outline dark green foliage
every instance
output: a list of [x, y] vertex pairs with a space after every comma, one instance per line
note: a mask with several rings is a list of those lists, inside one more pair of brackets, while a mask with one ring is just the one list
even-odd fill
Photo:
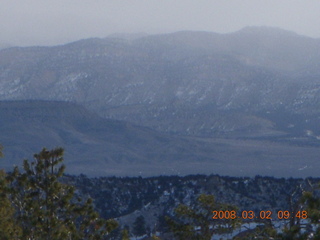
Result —
[[[0, 239], [5, 240], [12, 240], [19, 239], [21, 235], [21, 229], [16, 220], [14, 217], [14, 209], [11, 204], [8, 198], [8, 195], [6, 191], [7, 189], [7, 184], [8, 184], [5, 178], [6, 177], [6, 173], [2, 170], [0, 170]], [[0, 145], [0, 157], [2, 157], [2, 149], [3, 149], [2, 145]]]
[[308, 213], [308, 217], [311, 221], [312, 223], [316, 223], [320, 224], [320, 198], [315, 197], [313, 193], [311, 192], [306, 192], [303, 194], [302, 201], [302, 202], [306, 204], [306, 210]]
[[320, 239], [320, 198], [316, 196], [315, 192], [316, 192], [317, 189], [319, 192], [320, 185], [319, 183], [319, 186], [311, 192], [305, 192], [303, 195], [302, 200], [301, 198], [302, 203], [306, 205], [306, 210], [308, 214], [308, 217], [311, 223], [316, 224], [318, 225], [314, 234], [314, 239]]
[[14, 209], [9, 200], [6, 192], [7, 186], [7, 182], [5, 178], [6, 175], [5, 175], [4, 171], [0, 170], [0, 239], [3, 240], [13, 240], [20, 239], [21, 235], [22, 232], [20, 227], [14, 216]]
[[129, 231], [127, 229], [123, 229], [122, 231], [122, 235], [121, 240], [130, 240]]
[[232, 230], [240, 223], [237, 219], [233, 220], [219, 221], [212, 219], [212, 211], [217, 210], [222, 210], [227, 211], [236, 210], [236, 207], [229, 205], [224, 204], [220, 204], [216, 202], [213, 195], [201, 194], [197, 199], [196, 205], [192, 207], [186, 205], [180, 204], [175, 210], [175, 214], [178, 219], [167, 218], [168, 225], [176, 238], [180, 240], [210, 240], [215, 232], [221, 232], [225, 231]]
[[26, 159], [23, 164], [23, 170], [21, 173], [18, 167], [15, 167], [13, 172], [7, 175], [7, 179], [10, 185], [7, 189], [11, 201], [15, 207], [17, 219], [22, 229], [23, 239], [41, 239], [54, 240], [67, 239], [78, 240], [101, 239], [117, 227], [117, 223], [113, 220], [104, 220], [94, 211], [91, 198], [84, 200], [74, 198], [74, 187], [59, 182], [59, 178], [63, 176], [65, 166], [61, 164], [63, 160], [63, 148], [58, 148], [50, 151], [44, 149], [38, 154], [34, 155], [35, 160], [30, 163]]
[[[279, 239], [290, 240], [299, 240], [312, 239], [316, 240], [320, 239], [320, 204], [319, 191], [317, 194], [318, 188], [314, 187], [309, 178], [305, 180], [309, 182], [310, 191], [303, 191], [302, 197], [300, 197], [300, 201], [295, 202], [296, 206], [299, 211], [303, 211], [306, 217], [307, 223], [301, 224], [301, 218], [297, 217], [293, 218], [289, 223], [283, 230], [279, 235]], [[296, 216], [297, 209], [294, 214]]]

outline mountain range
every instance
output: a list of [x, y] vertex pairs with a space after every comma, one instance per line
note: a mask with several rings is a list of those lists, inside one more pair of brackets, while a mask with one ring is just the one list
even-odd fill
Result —
[[[246, 175], [261, 174], [295, 176], [315, 175], [319, 165], [317, 158], [320, 135], [319, 113], [320, 95], [320, 40], [306, 37], [280, 29], [264, 27], [249, 27], [234, 33], [222, 34], [206, 32], [181, 32], [157, 35], [144, 35], [132, 37], [116, 35], [103, 39], [93, 38], [53, 47], [13, 47], [0, 50], [0, 88], [2, 136], [0, 141], [10, 153], [6, 155], [9, 162], [15, 157], [31, 154], [26, 149], [35, 151], [34, 145], [66, 146], [67, 156], [75, 165], [71, 168], [89, 172], [88, 165], [103, 174], [99, 165], [109, 163], [116, 164], [115, 170], [106, 174], [134, 175], [171, 174], [176, 171], [182, 174], [218, 172], [224, 174]], [[37, 135], [42, 140], [38, 143], [19, 137], [19, 130], [28, 134]], [[35, 117], [31, 119], [23, 117], [16, 119], [16, 115]], [[132, 146], [128, 145], [128, 136], [132, 136]], [[128, 166], [140, 165], [134, 170]], [[150, 167], [144, 167], [146, 162], [150, 163]], [[82, 126], [81, 119], [86, 119]], [[122, 130], [116, 130], [120, 125]]]

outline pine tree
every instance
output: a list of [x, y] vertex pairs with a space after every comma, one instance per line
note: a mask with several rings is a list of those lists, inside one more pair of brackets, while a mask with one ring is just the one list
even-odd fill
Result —
[[[10, 202], [7, 195], [7, 182], [5, 178], [6, 174], [4, 170], [0, 170], [0, 239], [5, 240], [12, 240], [19, 239], [21, 235], [21, 229], [15, 219], [14, 214], [15, 211]], [[3, 149], [2, 145], [0, 145], [0, 158], [3, 157], [2, 151]]]
[[16, 220], [14, 215], [15, 211], [8, 198], [6, 190], [7, 190], [7, 182], [5, 178], [5, 172], [2, 170], [0, 170], [0, 239], [3, 240], [13, 240], [20, 239], [21, 235], [21, 229]]
[[306, 206], [305, 211], [306, 214], [307, 212], [308, 220], [315, 226], [314, 239], [320, 239], [320, 198], [316, 196], [316, 195], [315, 191], [320, 189], [320, 184], [312, 191], [308, 191], [304, 192], [302, 197], [301, 202]]
[[121, 235], [122, 235], [121, 240], [130, 240], [129, 231], [127, 229], [123, 229]]
[[74, 192], [74, 187], [61, 183], [59, 180], [63, 175], [65, 168], [63, 164], [63, 148], [59, 148], [49, 151], [44, 149], [38, 154], [34, 155], [35, 161], [31, 162], [24, 160], [22, 173], [17, 166], [12, 173], [8, 174], [7, 179], [11, 184], [7, 190], [10, 194], [10, 199], [16, 210], [17, 219], [22, 229], [22, 235], [23, 239], [29, 239], [58, 240], [63, 239], [82, 240], [101, 239], [117, 227], [117, 223], [113, 220], [106, 220], [99, 218], [98, 214], [94, 211], [91, 199], [84, 200], [80, 199], [75, 199]]
[[[212, 221], [212, 211], [217, 210], [228, 211], [232, 211], [236, 212], [237, 208], [231, 205], [217, 203], [212, 195], [201, 194], [197, 199], [196, 205], [192, 207], [182, 204], [180, 204], [175, 210], [176, 219], [174, 219], [167, 217], [166, 219], [169, 226], [176, 239], [183, 240], [210, 240], [216, 231], [232, 231], [240, 223], [238, 219], [232, 219], [220, 220], [216, 220]], [[220, 226], [217, 228], [212, 228], [212, 225]], [[197, 231], [194, 229], [200, 229]]]

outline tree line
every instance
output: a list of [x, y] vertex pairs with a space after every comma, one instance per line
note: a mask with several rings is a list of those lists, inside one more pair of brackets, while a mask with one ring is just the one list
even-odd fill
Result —
[[[131, 234], [128, 228], [120, 229], [119, 224], [113, 219], [102, 219], [94, 209], [93, 200], [89, 198], [81, 198], [75, 194], [75, 187], [59, 181], [64, 174], [65, 168], [63, 161], [63, 148], [48, 150], [44, 148], [40, 153], [34, 155], [33, 161], [24, 160], [21, 169], [17, 166], [10, 172], [0, 171], [0, 239], [9, 240], [27, 239], [32, 240], [58, 240], [62, 239], [83, 240], [116, 239], [129, 240]], [[236, 206], [216, 202], [214, 196], [201, 193], [193, 207], [181, 204], [175, 209], [173, 216], [166, 216], [165, 221], [170, 239], [189, 240], [210, 240], [213, 235], [232, 231], [242, 224], [238, 217], [234, 219], [221, 219], [217, 222], [212, 221], [212, 212], [221, 210], [230, 212], [238, 210]], [[315, 228], [310, 230], [297, 218], [292, 219], [286, 227], [279, 234], [269, 222], [265, 221], [263, 227], [258, 227], [244, 234], [234, 237], [236, 239], [320, 239], [320, 201], [312, 191], [305, 191], [299, 202], [295, 203], [295, 211], [304, 207], [308, 214], [308, 222]], [[133, 234], [138, 235], [146, 234], [145, 220], [140, 216], [134, 224]], [[150, 239], [160, 239], [154, 233]], [[112, 235], [116, 231], [121, 231], [119, 235]], [[0, 144], [0, 156], [2, 156], [2, 148]]]
[[82, 240], [96, 240], [105, 239], [112, 231], [118, 227], [118, 223], [114, 219], [107, 220], [100, 218], [98, 213], [94, 209], [92, 199], [82, 199], [75, 196], [75, 187], [62, 183], [58, 180], [63, 176], [66, 166], [62, 164], [63, 160], [63, 148], [57, 148], [52, 150], [43, 149], [40, 153], [34, 155], [34, 161], [24, 160], [22, 171], [18, 167], [14, 167], [13, 171], [6, 173], [2, 170], [0, 174], [0, 239], [5, 240], [27, 239], [30, 240], [59, 240], [63, 239]]

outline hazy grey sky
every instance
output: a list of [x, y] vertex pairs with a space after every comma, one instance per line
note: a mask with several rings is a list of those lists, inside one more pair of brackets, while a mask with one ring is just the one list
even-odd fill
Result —
[[0, 43], [10, 43], [14, 45], [46, 45], [59, 44], [91, 37], [105, 37], [110, 34], [128, 32], [162, 33], [183, 30], [202, 30], [222, 33], [235, 31], [247, 26], [274, 26], [293, 31], [303, 35], [320, 38], [320, 0], [186, 0], [0, 0]]

